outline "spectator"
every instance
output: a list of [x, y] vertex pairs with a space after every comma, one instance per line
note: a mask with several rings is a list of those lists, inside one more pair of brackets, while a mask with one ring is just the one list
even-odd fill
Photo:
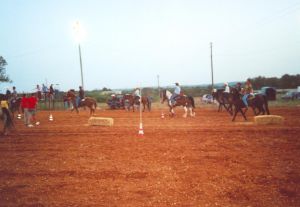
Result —
[[33, 127], [32, 123], [35, 123], [35, 125], [39, 125], [40, 123], [36, 121], [36, 113], [37, 99], [35, 95], [35, 93], [32, 93], [30, 98], [28, 100], [28, 111], [30, 115], [30, 122], [28, 126], [29, 127]]
[[24, 123], [27, 127], [29, 125], [30, 121], [30, 115], [28, 111], [29, 99], [26, 95], [27, 94], [23, 94], [22, 96], [21, 103], [21, 107], [22, 111], [24, 114]]

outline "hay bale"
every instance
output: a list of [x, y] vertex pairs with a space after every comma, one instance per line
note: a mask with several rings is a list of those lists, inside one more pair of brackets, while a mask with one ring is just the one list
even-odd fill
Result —
[[88, 121], [88, 125], [91, 126], [112, 126], [113, 124], [113, 120], [112, 118], [98, 117], [90, 117]]
[[278, 124], [282, 124], [284, 120], [285, 119], [281, 116], [275, 115], [261, 115], [259, 116], [255, 116], [254, 118], [254, 122], [259, 125]]

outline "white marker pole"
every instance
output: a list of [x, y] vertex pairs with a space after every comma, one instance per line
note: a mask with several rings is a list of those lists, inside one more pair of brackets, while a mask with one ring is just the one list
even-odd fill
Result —
[[139, 126], [139, 130], [138, 135], [143, 136], [144, 134], [142, 119], [142, 88], [140, 88], [140, 99], [139, 114], [139, 123], [140, 121]]

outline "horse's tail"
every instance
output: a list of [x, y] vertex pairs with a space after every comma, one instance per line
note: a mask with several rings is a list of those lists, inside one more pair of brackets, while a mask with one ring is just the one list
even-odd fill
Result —
[[187, 97], [190, 99], [192, 107], [195, 108], [195, 102], [193, 97], [191, 96]]
[[94, 105], [95, 111], [97, 107], [97, 101], [95, 99]]
[[268, 99], [266, 95], [263, 95], [263, 98], [266, 111], [269, 116], [270, 112], [268, 106]]

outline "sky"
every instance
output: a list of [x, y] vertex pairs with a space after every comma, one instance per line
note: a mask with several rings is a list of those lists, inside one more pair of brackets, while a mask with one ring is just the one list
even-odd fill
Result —
[[[7, 60], [6, 72], [13, 81], [11, 84], [5, 83], [0, 83], [0, 90], [4, 91], [6, 87], [16, 86], [18, 91], [30, 91], [34, 89], [36, 84], [51, 83], [60, 90], [77, 89], [81, 83], [81, 78], [78, 45], [80, 44], [82, 57], [84, 86], [86, 90], [100, 89], [104, 87], [115, 89], [139, 87], [157, 86], [159, 74], [160, 86], [174, 85], [176, 81], [183, 85], [211, 84], [211, 72], [210, 45], [212, 41], [213, 49], [214, 82], [242, 81], [250, 77], [264, 76], [269, 77], [279, 77], [287, 73], [292, 75], [300, 73], [300, 0], [155, 0], [45, 0], [41, 1], [33, 0], [0, 0], [1, 5], [0, 20], [1, 29], [0, 36], [0, 55]], [[84, 38], [80, 42], [76, 41], [74, 30], [74, 24], [77, 20], [85, 32]]]

